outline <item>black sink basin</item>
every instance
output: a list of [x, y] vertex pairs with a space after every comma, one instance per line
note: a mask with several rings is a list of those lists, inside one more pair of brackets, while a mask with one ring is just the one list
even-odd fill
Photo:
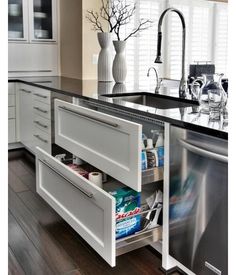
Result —
[[179, 108], [184, 107], [199, 106], [198, 102], [186, 99], [177, 98], [159, 94], [155, 94], [144, 92], [140, 92], [142, 93], [132, 93], [112, 94], [106, 94], [102, 95], [104, 96], [120, 100], [137, 104], [156, 108], [163, 109]]

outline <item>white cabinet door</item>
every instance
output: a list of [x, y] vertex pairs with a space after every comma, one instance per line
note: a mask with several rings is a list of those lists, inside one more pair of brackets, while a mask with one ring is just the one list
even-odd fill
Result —
[[57, 1], [55, 0], [31, 0], [29, 3], [29, 11], [30, 33], [30, 41], [33, 42], [56, 42], [57, 38]]
[[73, 227], [76, 232], [80, 234], [82, 238], [98, 252], [111, 266], [115, 266], [116, 252], [115, 229], [115, 198], [107, 193], [102, 189], [93, 184], [83, 177], [75, 172], [41, 149], [37, 147], [36, 150], [36, 173], [37, 179], [36, 181], [37, 191], [49, 204], [52, 207]]
[[9, 0], [8, 3], [8, 37], [9, 41], [27, 41], [28, 39], [28, 1], [26, 0]]
[[31, 86], [21, 84], [20, 86], [19, 84], [19, 117], [20, 137], [20, 141], [27, 147], [31, 149], [32, 149], [33, 139], [33, 120], [32, 93]]
[[12, 143], [16, 142], [16, 120], [14, 119], [9, 119], [8, 122], [8, 143]]
[[59, 100], [55, 100], [55, 142], [62, 147], [108, 174], [120, 181], [126, 185], [137, 191], [141, 191], [141, 151], [142, 125], [86, 108]]

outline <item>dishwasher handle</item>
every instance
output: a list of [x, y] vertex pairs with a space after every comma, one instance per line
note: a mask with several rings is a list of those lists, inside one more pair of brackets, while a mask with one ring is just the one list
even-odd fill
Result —
[[228, 156], [216, 153], [216, 152], [209, 151], [203, 148], [201, 148], [198, 146], [188, 142], [188, 141], [182, 139], [178, 139], [179, 143], [186, 149], [201, 156], [214, 159], [215, 160], [220, 161], [226, 163], [228, 163]]

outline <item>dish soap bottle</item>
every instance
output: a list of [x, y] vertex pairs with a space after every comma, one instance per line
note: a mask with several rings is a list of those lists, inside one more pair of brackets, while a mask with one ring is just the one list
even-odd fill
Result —
[[164, 136], [162, 132], [160, 132], [156, 143], [155, 145], [156, 151], [157, 149], [158, 161], [158, 166], [160, 167], [164, 166]]

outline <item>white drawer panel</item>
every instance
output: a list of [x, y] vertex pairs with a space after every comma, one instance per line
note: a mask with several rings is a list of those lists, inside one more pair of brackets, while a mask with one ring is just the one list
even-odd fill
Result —
[[36, 148], [36, 158], [37, 191], [74, 229], [85, 240], [112, 266], [115, 266], [116, 243], [115, 240], [115, 199], [110, 195], [70, 169], [56, 159], [39, 148]]
[[83, 107], [65, 102], [60, 100], [55, 100], [55, 142], [62, 147], [88, 162], [130, 187], [137, 191], [141, 191], [141, 149], [142, 125], [122, 119]]
[[8, 122], [8, 143], [11, 143], [16, 142], [16, 120], [14, 119], [9, 119]]
[[51, 120], [49, 120], [45, 118], [34, 113], [34, 117], [33, 122], [35, 126], [36, 127], [40, 129], [50, 135], [51, 135]]
[[50, 93], [50, 91], [49, 90], [41, 89], [37, 87], [33, 87], [33, 99], [36, 100], [40, 101], [44, 103], [49, 104], [51, 103], [50, 98], [51, 98]]
[[50, 120], [51, 118], [51, 109], [50, 105], [40, 102], [41, 101], [34, 100], [33, 103], [33, 109], [34, 113], [38, 115], [48, 119]]
[[15, 95], [11, 94], [9, 94], [8, 97], [8, 106], [15, 106]]
[[15, 107], [8, 107], [8, 119], [16, 118], [15, 117]]
[[15, 83], [14, 82], [10, 82], [9, 84], [8, 82], [8, 94], [15, 94]]
[[33, 136], [33, 141], [34, 151], [37, 146], [41, 148], [48, 153], [51, 153], [51, 136], [45, 132], [36, 127], [34, 127]]

